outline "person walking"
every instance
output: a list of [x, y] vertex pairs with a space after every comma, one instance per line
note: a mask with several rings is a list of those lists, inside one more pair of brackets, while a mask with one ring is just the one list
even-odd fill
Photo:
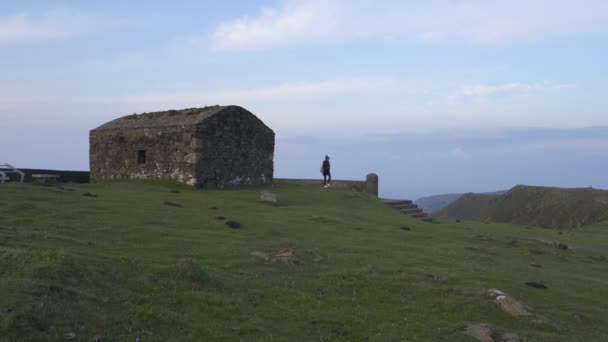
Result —
[[323, 162], [320, 170], [323, 175], [324, 181], [324, 187], [330, 187], [331, 177], [329, 156], [325, 156], [325, 160]]

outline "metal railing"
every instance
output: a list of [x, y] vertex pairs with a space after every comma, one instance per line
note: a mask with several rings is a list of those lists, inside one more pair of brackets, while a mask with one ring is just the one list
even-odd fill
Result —
[[8, 176], [9, 173], [15, 173], [19, 175], [20, 177], [20, 183], [24, 183], [25, 173], [7, 163], [3, 164], [0, 164], [0, 183], [3, 183], [11, 179]]

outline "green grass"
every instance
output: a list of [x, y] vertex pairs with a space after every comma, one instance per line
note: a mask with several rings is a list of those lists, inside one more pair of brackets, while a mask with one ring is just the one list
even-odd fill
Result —
[[[175, 194], [167, 184], [118, 182], [105, 184], [65, 185], [66, 191], [53, 187], [11, 184], [0, 185], [0, 226], [17, 229], [0, 229], [0, 341], [64, 341], [66, 333], [75, 332], [78, 341], [91, 341], [95, 335], [105, 336], [106, 341], [134, 341], [137, 335], [144, 341], [266, 340], [270, 341], [369, 340], [394, 341], [472, 341], [460, 332], [469, 323], [488, 322], [504, 330], [517, 333], [531, 341], [603, 341], [608, 334], [608, 315], [603, 304], [608, 296], [608, 252], [584, 247], [608, 245], [608, 223], [601, 223], [588, 229], [564, 232], [515, 226], [441, 220], [440, 225], [414, 220], [358, 192], [309, 186], [286, 185], [269, 189], [279, 194], [288, 205], [273, 206], [259, 201], [260, 186], [229, 190], [197, 190], [182, 188]], [[540, 324], [511, 317], [499, 310], [484, 294], [488, 288], [500, 288], [531, 307], [549, 323]], [[559, 240], [583, 248], [565, 251], [536, 240], [542, 238]], [[525, 286], [526, 281], [544, 281], [550, 289], [541, 291]], [[242, 224], [241, 229], [232, 229], [215, 217], [220, 215]], [[286, 262], [274, 255], [285, 249], [293, 250], [295, 258]], [[82, 197], [84, 191], [96, 193], [97, 198]], [[164, 205], [165, 201], [181, 204], [183, 208]], [[434, 280], [435, 275], [445, 277], [444, 283]], [[529, 267], [530, 263], [542, 264], [543, 268]], [[519, 248], [510, 244], [516, 238]], [[406, 224], [410, 231], [398, 229]]]

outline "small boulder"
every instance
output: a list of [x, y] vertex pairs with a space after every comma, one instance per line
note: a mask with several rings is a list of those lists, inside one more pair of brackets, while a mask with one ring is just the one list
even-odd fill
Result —
[[179, 208], [183, 208], [183, 205], [173, 202], [167, 201], [166, 200], [163, 204], [167, 206], [169, 206]]
[[215, 216], [215, 219], [218, 220], [225, 220], [226, 218], [226, 217], [219, 215], [220, 216]]
[[234, 229], [238, 229], [242, 226], [241, 225], [239, 222], [233, 221], [227, 221], [226, 224], [227, 225], [231, 228]]
[[89, 192], [85, 192], [81, 195], [83, 196], [86, 197], [90, 197], [95, 198], [98, 196], [96, 194]]
[[0, 224], [0, 232], [1, 230], [10, 231], [15, 231], [18, 230], [14, 227], [6, 226], [1, 226]]
[[268, 255], [268, 254], [265, 253], [260, 251], [254, 251], [249, 254], [254, 257], [259, 258], [266, 260], [268, 260], [270, 259]]
[[70, 333], [66, 333], [65, 336], [66, 340], [72, 341], [70, 340], [75, 340], [77, 336], [76, 335], [74, 332], [68, 332]]
[[530, 266], [538, 268], [543, 268], [543, 266], [539, 264], [535, 263], [531, 263]]
[[278, 260], [286, 264], [291, 264], [295, 263], [295, 253], [292, 249], [286, 248], [288, 249], [283, 249], [279, 251], [278, 252], [275, 256], [276, 260]]
[[499, 307], [503, 311], [509, 314], [514, 317], [529, 316], [531, 315], [527, 307], [515, 299], [511, 297], [507, 294], [497, 289], [491, 289], [487, 292], [489, 297], [493, 298], [495, 302]]
[[545, 289], [549, 288], [544, 284], [545, 283], [532, 281], [530, 282], [526, 282], [526, 286], [527, 285], [534, 288], [541, 289]]
[[503, 311], [509, 314], [514, 317], [528, 316], [532, 315], [523, 304], [511, 297], [506, 295], [496, 297], [495, 301]]
[[476, 339], [481, 342], [521, 342], [524, 340], [517, 335], [512, 333], [507, 333], [497, 329], [494, 327], [486, 323], [469, 324], [465, 329], [464, 334], [472, 337]]
[[279, 203], [279, 199], [278, 195], [270, 192], [264, 191], [260, 193], [260, 200], [264, 202], [272, 203], [272, 204], [276, 205]]
[[496, 297], [505, 295], [505, 293], [497, 289], [489, 289], [488, 292], [488, 296], [489, 296], [495, 299]]
[[411, 230], [411, 228], [407, 226], [402, 226], [401, 225], [400, 230], [409, 231]]

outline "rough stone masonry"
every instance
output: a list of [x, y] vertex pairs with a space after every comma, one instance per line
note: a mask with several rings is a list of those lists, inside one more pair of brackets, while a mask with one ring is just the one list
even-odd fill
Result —
[[95, 129], [90, 132], [90, 168], [92, 181], [123, 179], [154, 179], [179, 181], [196, 187], [215, 187], [234, 186], [244, 184], [263, 184], [273, 182], [273, 163], [275, 139], [275, 133], [252, 113], [241, 107], [235, 106], [212, 106], [208, 107], [129, 115], [109, 122]]

